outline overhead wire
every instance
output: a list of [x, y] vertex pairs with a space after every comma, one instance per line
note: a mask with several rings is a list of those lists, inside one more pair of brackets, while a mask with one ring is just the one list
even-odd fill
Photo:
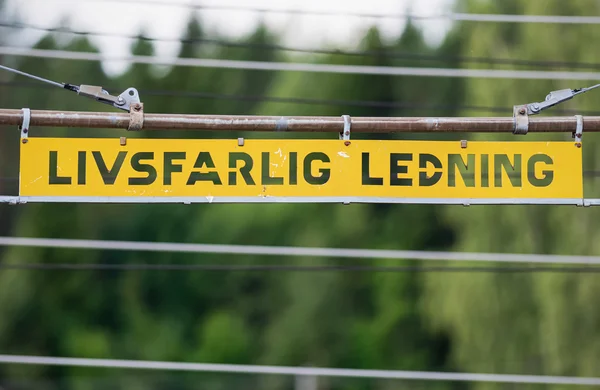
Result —
[[12, 29], [26, 29], [51, 33], [69, 34], [79, 36], [98, 36], [155, 42], [190, 44], [194, 45], [207, 44], [225, 47], [262, 50], [294, 52], [300, 53], [315, 54], [386, 58], [435, 62], [481, 63], [485, 64], [508, 65], [539, 67], [589, 69], [600, 69], [600, 64], [563, 61], [545, 61], [502, 58], [461, 56], [431, 55], [399, 51], [391, 49], [375, 50], [348, 50], [301, 48], [269, 43], [243, 42], [236, 42], [213, 38], [178, 38], [150, 37], [138, 34], [125, 34], [114, 32], [81, 31], [65, 27], [44, 27], [25, 23], [15, 22], [10, 23], [0, 22], [0, 27]]
[[[222, 100], [231, 101], [268, 102], [287, 104], [294, 104], [328, 106], [339, 106], [394, 109], [408, 109], [418, 111], [463, 110], [507, 114], [511, 113], [511, 107], [440, 104], [431, 104], [411, 102], [391, 101], [392, 102], [378, 101], [310, 98], [266, 96], [262, 95], [243, 95], [193, 91], [177, 90], [151, 89], [145, 90], [140, 88], [139, 92], [141, 96], [166, 96], [178, 98]], [[46, 88], [46, 85], [29, 82], [11, 81], [0, 81], [0, 87], [15, 88]], [[562, 109], [556, 108], [551, 111], [556, 114], [598, 116], [600, 111], [590, 110]], [[118, 90], [119, 88], [106, 87], [110, 90]]]
[[595, 274], [600, 273], [600, 267], [587, 266], [569, 267], [527, 266], [398, 266], [327, 265], [278, 265], [264, 264], [260, 265], [228, 264], [171, 264], [139, 263], [9, 263], [0, 263], [0, 270], [7, 271], [120, 271], [124, 272], [131, 271], [194, 271], [217, 272], [354, 272], [385, 273], [505, 273], [509, 274], [520, 273], [554, 273]]
[[134, 55], [116, 56], [108, 56], [100, 53], [59, 50], [51, 50], [17, 47], [0, 47], [0, 55], [23, 57], [85, 61], [106, 61], [125, 62], [129, 64], [140, 64], [187, 67], [200, 67], [245, 70], [282, 71], [319, 73], [336, 74], [348, 74], [402, 76], [431, 77], [466, 78], [516, 79], [539, 80], [600, 80], [600, 72], [580, 72], [525, 70], [477, 69], [402, 67], [396, 66], [377, 66], [330, 64], [298, 63], [236, 60], [193, 58], [174, 58], [170, 59], [158, 57]]
[[574, 385], [581, 385], [596, 386], [600, 385], [600, 378], [555, 376], [464, 373], [413, 371], [349, 369], [306, 367], [269, 366], [247, 365], [195, 363], [106, 359], [68, 358], [41, 356], [0, 355], [0, 363], [9, 364], [77, 367], [109, 368], [176, 371], [225, 373], [234, 374], [288, 375], [297, 376], [355, 378], [378, 379], [411, 380], [438, 381], [481, 382], [523, 384]]
[[353, 12], [344, 9], [328, 10], [290, 9], [233, 5], [215, 4], [184, 3], [171, 1], [159, 0], [152, 1], [140, 0], [87, 0], [88, 2], [105, 3], [114, 3], [123, 6], [141, 4], [145, 6], [164, 6], [194, 10], [251, 12], [264, 14], [269, 13], [296, 15], [304, 16], [353, 17], [375, 19], [397, 19], [434, 20], [444, 19], [453, 21], [474, 22], [513, 23], [528, 23], [585, 25], [600, 24], [600, 17], [592, 16], [532, 15], [504, 14], [485, 14], [446, 12], [427, 15], [411, 13], [385, 13]]
[[127, 241], [38, 238], [14, 237], [0, 237], [0, 246], [15, 247], [57, 248], [76, 249], [161, 252], [178, 253], [202, 253], [240, 255], [285, 256], [321, 257], [355, 259], [380, 259], [454, 261], [477, 262], [514, 263], [578, 265], [600, 265], [600, 256], [551, 255], [541, 254], [518, 254], [484, 253], [429, 251], [401, 250], [369, 249], [293, 247], [287, 246], [230, 245], [222, 244], [203, 244]]
[[[436, 105], [420, 103], [393, 101], [395, 102], [355, 100], [310, 98], [288, 97], [281, 97], [258, 95], [244, 95], [204, 92], [177, 90], [147, 89], [149, 90], [139, 89], [140, 96], [166, 96], [179, 98], [198, 99], [211, 99], [233, 101], [268, 102], [287, 104], [319, 105], [360, 107], [398, 109], [411, 109], [421, 111], [452, 110], [469, 110], [487, 112], [506, 113], [510, 113], [511, 109], [506, 107], [494, 107], [463, 105]], [[0, 83], [0, 87], [17, 88], [46, 88], [46, 85], [28, 82], [5, 81]], [[600, 113], [596, 111], [564, 110], [557, 109], [552, 112], [570, 114], [593, 115]], [[120, 89], [107, 87], [109, 90], [113, 89], [115, 90]]]

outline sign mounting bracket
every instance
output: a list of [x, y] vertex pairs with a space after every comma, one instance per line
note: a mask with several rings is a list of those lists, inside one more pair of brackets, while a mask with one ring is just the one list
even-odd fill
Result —
[[575, 139], [575, 146], [579, 148], [583, 147], [582, 146], [582, 140], [584, 125], [583, 120], [583, 116], [581, 115], [576, 115], [577, 124], [576, 131], [572, 134]]
[[348, 141], [350, 140], [351, 128], [351, 119], [350, 115], [342, 115], [342, 117], [344, 121], [344, 128], [339, 137], [340, 140]]
[[23, 115], [23, 122], [21, 126], [19, 126], [19, 129], [21, 133], [21, 137], [22, 143], [27, 143], [30, 126], [31, 116], [31, 112], [29, 108], [24, 108], [22, 109]]

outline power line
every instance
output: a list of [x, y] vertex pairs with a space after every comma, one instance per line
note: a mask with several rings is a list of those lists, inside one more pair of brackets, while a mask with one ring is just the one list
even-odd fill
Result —
[[63, 33], [82, 36], [101, 36], [155, 42], [190, 44], [209, 44], [226, 47], [243, 48], [250, 48], [260, 50], [283, 51], [312, 54], [339, 55], [365, 57], [381, 57], [398, 59], [440, 62], [480, 63], [489, 64], [547, 67], [560, 67], [584, 69], [600, 69], [600, 64], [575, 62], [526, 60], [502, 58], [460, 56], [450, 56], [430, 55], [390, 50], [371, 50], [357, 51], [322, 49], [316, 49], [312, 48], [306, 49], [275, 44], [246, 42], [233, 42], [219, 39], [207, 38], [179, 38], [149, 37], [141, 35], [103, 32], [79, 31], [64, 27], [45, 27], [23, 23], [6, 23], [0, 22], [0, 27], [15, 29], [27, 29], [52, 33]]
[[[270, 102], [288, 104], [342, 106], [396, 109], [409, 109], [421, 111], [460, 110], [470, 110], [483, 112], [508, 113], [510, 108], [497, 106], [497, 107], [474, 106], [468, 105], [435, 105], [419, 103], [405, 102], [392, 102], [357, 100], [329, 99], [310, 98], [278, 97], [258, 95], [244, 95], [176, 90], [144, 90], [139, 90], [140, 96], [166, 96], [179, 98], [204, 99], [234, 101], [263, 102]], [[50, 88], [42, 84], [27, 82], [18, 82], [11, 81], [7, 82], [0, 82], [0, 87], [17, 88]], [[600, 115], [599, 111], [588, 111], [556, 109], [554, 112], [563, 114]], [[120, 89], [107, 87], [109, 91]]]
[[296, 63], [249, 61], [191, 58], [180, 58], [166, 59], [148, 56], [106, 56], [100, 53], [53, 50], [13, 47], [0, 47], [0, 55], [55, 59], [86, 61], [106, 61], [125, 62], [131, 64], [163, 65], [170, 66], [219, 68], [226, 69], [277, 71], [288, 71], [321, 73], [402, 76], [433, 77], [468, 78], [517, 79], [538, 80], [600, 80], [600, 72], [582, 72], [523, 70], [471, 69], [433, 68], [378, 66]]
[[466, 373], [372, 370], [325, 368], [272, 366], [190, 363], [174, 362], [101, 359], [68, 358], [33, 356], [0, 355], [0, 363], [30, 365], [82, 367], [177, 371], [247, 374], [280, 375], [356, 378], [436, 381], [483, 382], [523, 384], [574, 385], [582, 385], [595, 386], [600, 385], [600, 378], [553, 376], [488, 374]]
[[[280, 97], [257, 95], [247, 95], [229, 94], [176, 90], [155, 90], [151, 89], [145, 90], [138, 90], [141, 96], [167, 96], [180, 98], [204, 99], [234, 101], [267, 102], [290, 104], [340, 106], [375, 108], [400, 109], [409, 109], [417, 111], [431, 111], [450, 110], [454, 111], [465, 110], [494, 113], [502, 113], [506, 114], [510, 112], [510, 108], [499, 106], [486, 106], [439, 104], [429, 104], [421, 103], [392, 101], [394, 102], [359, 100], [329, 99], [310, 98]], [[4, 82], [0, 81], [0, 87], [17, 88], [51, 88], [42, 84], [27, 82], [20, 82], [10, 81]], [[600, 111], [589, 110], [559, 109], [554, 108], [553, 112], [557, 114], [572, 115], [578, 115], [600, 116]], [[108, 90], [118, 90], [119, 88], [107, 87]]]
[[[245, 95], [177, 90], [169, 90], [139, 89], [140, 96], [165, 96], [182, 98], [205, 99], [213, 99], [232, 101], [269, 102], [289, 104], [344, 106], [380, 108], [386, 108], [411, 109], [428, 111], [439, 110], [456, 110], [461, 109], [468, 110], [503, 113], [509, 113], [512, 109], [505, 107], [492, 107], [461, 105], [433, 105], [420, 103], [406, 102], [391, 102], [359, 100], [329, 99], [310, 98], [280, 97], [257, 95]], [[50, 88], [46, 85], [30, 82], [0, 81], [0, 86], [12, 88]], [[600, 112], [596, 111], [564, 110], [557, 109], [552, 112], [559, 113], [590, 115], [600, 114]], [[107, 87], [108, 90], [118, 90], [119, 88]]]
[[[359, 100], [329, 99], [310, 98], [280, 97], [257, 95], [246, 95], [176, 90], [157, 90], [151, 89], [145, 90], [138, 90], [141, 96], [166, 96], [178, 98], [257, 102], [269, 102], [287, 104], [317, 105], [375, 108], [398, 109], [408, 109], [416, 111], [435, 111], [448, 110], [455, 111], [464, 110], [493, 113], [501, 113], [506, 114], [510, 112], [510, 108], [499, 106], [481, 106], [467, 105], [433, 104], [393, 101], [394, 102]], [[51, 88], [42, 84], [28, 82], [0, 81], [0, 87], [17, 88]], [[564, 115], [575, 115], [600, 116], [600, 111], [588, 110], [562, 109], [553, 108], [553, 113]], [[108, 90], [118, 90], [119, 88], [107, 87]]]
[[385, 14], [357, 12], [351, 12], [343, 9], [333, 10], [280, 9], [260, 7], [253, 7], [211, 4], [184, 3], [167, 1], [124, 0], [88, 0], [89, 2], [114, 3], [122, 6], [138, 4], [160, 6], [164, 6], [207, 11], [239, 11], [257, 13], [273, 13], [305, 16], [352, 17], [376, 19], [403, 19], [426, 20], [436, 20], [443, 19], [455, 21], [480, 22], [507, 23], [565, 24], [578, 25], [600, 24], [600, 17], [588, 16], [533, 15], [501, 14], [483, 14], [447, 12], [430, 15], [422, 15], [410, 13], [389, 13]]
[[363, 266], [341, 265], [255, 265], [221, 264], [150, 264], [146, 263], [124, 264], [94, 263], [26, 263], [22, 264], [0, 263], [0, 270], [9, 271], [189, 271], [222, 272], [345, 272], [400, 273], [505, 273], [509, 274], [516, 273], [554, 273], [593, 274], [600, 273], [600, 267], [586, 266], [572, 267], [526, 266], [498, 266], [494, 267], [486, 266], [471, 267], [463, 266]]
[[46, 238], [0, 237], [0, 246], [81, 249], [164, 252], [181, 253], [202, 253], [240, 255], [285, 256], [326, 257], [334, 258], [369, 259], [421, 260], [452, 261], [491, 262], [584, 265], [600, 265], [600, 256], [580, 256], [558, 255], [479, 253], [420, 251], [398, 250], [359, 249], [294, 247], [276, 246], [258, 246], [169, 243], [97, 240], [58, 239]]

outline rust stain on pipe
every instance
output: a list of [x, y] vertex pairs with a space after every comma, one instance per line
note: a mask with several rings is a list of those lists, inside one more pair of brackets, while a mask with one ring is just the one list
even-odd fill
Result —
[[[165, 114], [146, 114], [143, 130], [205, 130], [228, 131], [253, 131], [270, 132], [277, 131], [300, 132], [342, 132], [344, 127], [343, 117], [308, 117], [254, 116], [224, 116]], [[352, 117], [352, 132], [375, 133], [406, 132], [434, 133], [441, 132], [463, 132], [512, 133], [514, 125], [513, 117], [466, 118], [421, 117], [407, 118], [398, 117], [394, 118]], [[128, 129], [130, 117], [128, 113], [86, 112], [71, 112], [31, 110], [31, 126], [52, 127], [105, 128]], [[529, 132], [573, 132], [576, 128], [576, 117], [530, 117]], [[23, 114], [21, 110], [7, 109], [0, 109], [0, 125], [17, 126], [23, 122]], [[584, 117], [585, 132], [600, 132], [600, 117]]]

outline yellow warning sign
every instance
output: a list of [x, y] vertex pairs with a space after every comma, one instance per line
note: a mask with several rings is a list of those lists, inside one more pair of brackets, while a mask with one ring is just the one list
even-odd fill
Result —
[[338, 198], [487, 199], [520, 199], [583, 198], [582, 151], [571, 142], [468, 142], [465, 148], [460, 142], [414, 141], [381, 141], [353, 140], [348, 144], [340, 140], [247, 140], [240, 146], [237, 140], [196, 140], [130, 139], [122, 147], [118, 139], [29, 138], [28, 142], [21, 144], [20, 196], [87, 197], [174, 197], [239, 198], [240, 202], [257, 197], [292, 198]]

